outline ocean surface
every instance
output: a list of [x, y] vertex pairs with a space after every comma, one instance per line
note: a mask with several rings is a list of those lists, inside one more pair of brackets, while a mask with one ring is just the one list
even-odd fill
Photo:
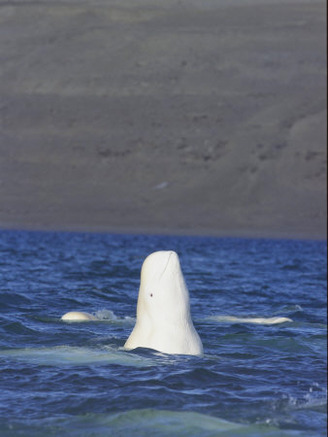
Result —
[[[326, 242], [308, 241], [232, 239], [75, 233], [48, 233], [0, 231], [0, 436], [230, 436], [325, 436], [326, 431], [327, 381]], [[204, 357], [168, 355], [141, 348], [128, 353], [123, 346], [134, 325], [141, 265], [145, 257], [153, 251], [173, 249], [178, 253], [190, 294], [192, 318], [204, 345]], [[59, 319], [64, 313], [71, 310], [86, 311], [97, 316], [98, 321], [70, 324]], [[245, 322], [246, 317], [290, 317], [290, 322], [269, 325]]]

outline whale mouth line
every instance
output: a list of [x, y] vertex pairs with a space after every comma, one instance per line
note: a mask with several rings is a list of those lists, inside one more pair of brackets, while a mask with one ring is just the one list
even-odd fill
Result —
[[168, 257], [168, 259], [162, 273], [161, 274], [159, 278], [160, 281], [162, 277], [165, 273], [169, 263], [170, 259], [171, 255], [172, 257], [173, 252], [171, 251]]

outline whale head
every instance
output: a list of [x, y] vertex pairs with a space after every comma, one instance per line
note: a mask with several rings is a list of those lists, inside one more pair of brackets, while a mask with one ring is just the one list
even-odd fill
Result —
[[189, 294], [182, 273], [178, 256], [174, 251], [158, 251], [148, 256], [144, 261], [141, 272], [141, 277], [137, 308], [137, 318], [143, 318], [146, 316], [153, 320], [156, 324], [163, 323], [167, 323], [168, 321], [175, 322], [182, 318], [190, 318]]

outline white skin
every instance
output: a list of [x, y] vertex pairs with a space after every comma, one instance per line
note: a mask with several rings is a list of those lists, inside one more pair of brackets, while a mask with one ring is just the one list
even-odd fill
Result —
[[260, 317], [248, 318], [229, 316], [211, 316], [210, 319], [235, 323], [249, 323], [265, 325], [271, 325], [283, 323], [288, 322], [292, 322], [292, 319], [284, 317], [276, 317], [264, 318]]
[[141, 279], [137, 307], [137, 319], [136, 324], [124, 347], [129, 350], [139, 347], [150, 348], [164, 353], [173, 354], [202, 355], [203, 351], [202, 343], [193, 325], [190, 313], [189, 295], [180, 266], [178, 255], [172, 251], [159, 251], [148, 256], [143, 264], [141, 272]]
[[73, 312], [69, 312], [63, 315], [61, 318], [62, 321], [76, 322], [87, 321], [93, 321], [98, 319], [94, 316], [88, 313], [75, 311], [71, 311]]

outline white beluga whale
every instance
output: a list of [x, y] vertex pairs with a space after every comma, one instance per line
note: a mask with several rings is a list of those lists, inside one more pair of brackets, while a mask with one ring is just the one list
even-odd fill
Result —
[[207, 318], [210, 320], [221, 322], [242, 323], [246, 323], [264, 325], [271, 325], [280, 324], [293, 321], [292, 319], [285, 317], [246, 317], [224, 316], [211, 316]]
[[[203, 346], [200, 338], [194, 327], [191, 317], [190, 309], [189, 294], [181, 269], [178, 255], [173, 251], [159, 251], [151, 254], [146, 258], [142, 266], [139, 292], [137, 306], [136, 323], [124, 346], [125, 350], [132, 350], [140, 347], [156, 350], [160, 352], [170, 354], [203, 355]], [[265, 325], [274, 325], [293, 321], [286, 317], [243, 317], [214, 315], [204, 318], [216, 322], [241, 323], [249, 323]], [[99, 311], [94, 315], [86, 312], [70, 311], [62, 316], [61, 320], [65, 322], [82, 322], [108, 320], [108, 316], [104, 318]], [[112, 320], [113, 312], [105, 311], [111, 315], [110, 320]]]
[[200, 338], [194, 327], [191, 317], [190, 310], [189, 293], [181, 269], [178, 255], [173, 251], [159, 251], [153, 253], [146, 258], [141, 269], [141, 276], [137, 307], [137, 317], [135, 326], [124, 346], [125, 349], [130, 350], [140, 347], [152, 349], [169, 354], [203, 355], [203, 346]]
[[94, 321], [98, 320], [96, 317], [91, 314], [84, 312], [75, 311], [71, 311], [63, 315], [61, 318], [62, 321], [71, 322], [77, 322], [90, 321]]

